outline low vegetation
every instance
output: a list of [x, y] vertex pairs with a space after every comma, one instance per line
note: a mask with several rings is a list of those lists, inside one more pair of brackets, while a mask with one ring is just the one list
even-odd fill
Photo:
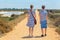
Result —
[[59, 35], [60, 33], [60, 14], [54, 13], [56, 14], [48, 14], [50, 15], [49, 18], [52, 22], [52, 23], [56, 28], [56, 33], [57, 31]]
[[11, 15], [11, 17], [0, 17], [0, 35], [3, 34], [7, 33], [13, 30], [14, 25], [15, 26], [26, 17], [26, 14], [16, 15], [12, 14], [14, 15]]

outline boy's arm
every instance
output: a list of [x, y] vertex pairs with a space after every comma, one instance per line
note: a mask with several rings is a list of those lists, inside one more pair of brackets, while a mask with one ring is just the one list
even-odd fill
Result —
[[46, 19], [48, 22], [48, 12], [46, 15]]

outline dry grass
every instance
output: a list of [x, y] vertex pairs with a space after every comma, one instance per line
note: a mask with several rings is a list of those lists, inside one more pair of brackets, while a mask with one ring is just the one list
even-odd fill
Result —
[[[10, 26], [9, 26], [5, 20], [1, 19], [0, 20], [0, 32], [5, 33], [11, 30]], [[10, 30], [7, 30], [8, 29]]]
[[60, 27], [57, 27], [56, 32], [58, 32], [59, 36], [60, 34]]
[[12, 27], [16, 26], [19, 22], [21, 22], [26, 16], [26, 14], [23, 14], [21, 15], [17, 18], [7, 23]]
[[7, 33], [13, 30], [14, 26], [15, 26], [26, 17], [26, 14], [23, 14], [21, 15], [17, 18], [13, 20], [8, 22], [2, 18], [0, 18], [0, 35], [3, 34]]
[[52, 22], [51, 23], [55, 26], [56, 30], [56, 31], [60, 36], [60, 16], [58, 15], [52, 15], [51, 14], [50, 19]]

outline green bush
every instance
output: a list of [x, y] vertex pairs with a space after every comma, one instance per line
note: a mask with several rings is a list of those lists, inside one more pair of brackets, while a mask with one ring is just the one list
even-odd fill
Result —
[[16, 19], [12, 17], [8, 19], [10, 20], [9, 21]]

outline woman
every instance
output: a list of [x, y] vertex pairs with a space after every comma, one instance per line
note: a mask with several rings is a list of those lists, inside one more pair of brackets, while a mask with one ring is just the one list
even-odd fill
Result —
[[29, 28], [29, 36], [32, 37], [33, 37], [33, 31], [35, 23], [34, 22], [35, 13], [33, 9], [33, 5], [30, 5], [30, 10], [28, 10], [28, 20], [27, 18], [28, 22], [27, 25]]

